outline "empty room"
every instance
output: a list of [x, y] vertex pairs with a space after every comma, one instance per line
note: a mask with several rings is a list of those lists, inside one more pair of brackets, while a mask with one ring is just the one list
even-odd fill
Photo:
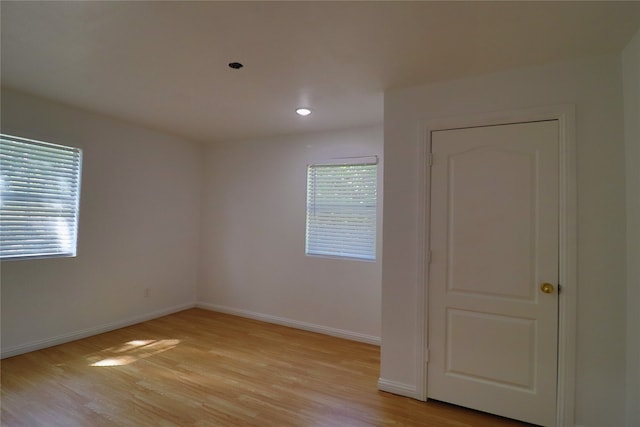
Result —
[[0, 1], [1, 82], [0, 173], [1, 426], [75, 426], [449, 426], [640, 427], [640, 1], [537, 2], [312, 1]]

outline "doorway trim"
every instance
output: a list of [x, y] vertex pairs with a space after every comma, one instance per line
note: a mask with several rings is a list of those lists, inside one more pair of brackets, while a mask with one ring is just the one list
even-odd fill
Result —
[[419, 127], [421, 138], [418, 159], [418, 216], [417, 220], [418, 266], [416, 345], [416, 366], [417, 382], [416, 397], [420, 400], [427, 401], [428, 323], [428, 291], [429, 265], [427, 261], [430, 237], [429, 233], [430, 215], [430, 168], [428, 164], [432, 131], [558, 119], [559, 129], [559, 241], [559, 283], [561, 287], [559, 302], [558, 335], [558, 367], [556, 421], [557, 427], [574, 425], [577, 312], [577, 209], [575, 119], [575, 104], [553, 106], [437, 118], [425, 121]]

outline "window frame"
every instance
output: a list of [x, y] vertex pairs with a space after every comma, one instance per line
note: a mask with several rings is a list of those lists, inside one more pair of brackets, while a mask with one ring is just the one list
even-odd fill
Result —
[[[378, 238], [378, 221], [379, 211], [378, 198], [379, 176], [379, 163], [377, 156], [355, 157], [336, 159], [327, 162], [311, 163], [306, 166], [306, 187], [305, 236], [305, 256], [369, 262], [376, 262], [378, 254], [377, 242]], [[343, 238], [335, 244], [333, 248], [318, 249], [318, 240], [311, 237], [310, 229], [314, 227], [316, 234], [324, 228], [330, 232], [340, 233], [342, 229], [316, 225], [321, 221], [313, 221], [309, 211], [317, 209], [316, 186], [314, 182], [312, 196], [311, 174], [315, 170], [316, 177], [319, 170], [333, 168], [337, 169], [347, 167], [359, 167], [363, 166], [373, 167], [373, 176], [367, 176], [363, 183], [373, 185], [373, 201], [366, 198], [371, 196], [371, 191], [365, 195], [366, 205], [357, 213], [350, 216], [345, 214], [341, 219], [348, 220], [353, 220], [359, 216], [366, 221], [373, 221], [363, 226], [349, 226], [354, 233], [354, 239]], [[368, 240], [367, 249], [354, 251], [353, 248], [356, 244], [357, 239], [364, 237]], [[348, 201], [341, 211], [354, 208], [353, 191]], [[340, 186], [338, 197], [345, 195], [344, 188]], [[334, 212], [328, 212], [332, 214], [342, 214]]]
[[[0, 258], [1, 262], [10, 261], [77, 257], [81, 191], [83, 151], [79, 148], [0, 133], [0, 203]], [[19, 242], [39, 237], [43, 241], [39, 246], [35, 245], [20, 247]], [[18, 227], [16, 234], [8, 238], [3, 231], [4, 227]], [[15, 245], [16, 253], [5, 253], [10, 245]], [[54, 162], [56, 158], [66, 158], [60, 162]]]

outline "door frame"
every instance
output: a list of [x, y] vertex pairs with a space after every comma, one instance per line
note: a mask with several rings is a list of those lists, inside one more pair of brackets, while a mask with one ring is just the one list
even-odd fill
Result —
[[550, 120], [558, 120], [559, 128], [559, 239], [559, 282], [561, 289], [559, 296], [558, 340], [558, 372], [556, 418], [556, 426], [574, 425], [577, 312], [577, 213], [575, 119], [575, 105], [568, 104], [544, 107], [436, 118], [422, 122], [419, 129], [421, 137], [418, 159], [418, 208], [417, 229], [418, 259], [416, 347], [416, 368], [417, 380], [416, 397], [420, 400], [427, 401], [428, 323], [428, 313], [429, 265], [427, 261], [430, 237], [429, 233], [430, 215], [430, 168], [428, 164], [432, 131]]

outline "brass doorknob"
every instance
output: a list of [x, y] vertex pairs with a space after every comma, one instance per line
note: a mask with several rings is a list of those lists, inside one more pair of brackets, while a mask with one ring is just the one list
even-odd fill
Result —
[[541, 284], [540, 288], [543, 293], [549, 294], [553, 293], [554, 290], [554, 286], [551, 284], [546, 282]]

